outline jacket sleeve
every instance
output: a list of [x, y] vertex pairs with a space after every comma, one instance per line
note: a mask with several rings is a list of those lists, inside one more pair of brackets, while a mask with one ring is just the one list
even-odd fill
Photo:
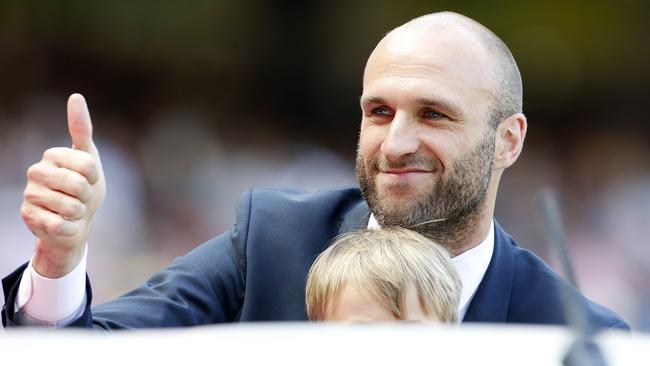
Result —
[[[199, 246], [184, 256], [176, 259], [166, 268], [154, 275], [140, 287], [112, 301], [90, 308], [92, 296], [89, 279], [86, 283], [87, 306], [82, 316], [68, 326], [105, 329], [122, 329], [189, 326], [233, 321], [237, 319], [243, 303], [243, 296], [245, 288], [245, 257], [250, 211], [250, 192], [243, 194], [238, 205], [237, 221], [231, 230]], [[6, 302], [2, 312], [3, 323], [7, 326], [17, 325], [13, 307], [15, 298], [25, 265], [23, 266], [3, 280]]]

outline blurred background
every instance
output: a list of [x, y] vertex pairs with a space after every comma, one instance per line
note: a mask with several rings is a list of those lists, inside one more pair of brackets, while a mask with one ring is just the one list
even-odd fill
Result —
[[455, 10], [478, 20], [499, 35], [510, 47], [520, 67], [524, 82], [524, 109], [530, 124], [524, 151], [518, 163], [507, 171], [501, 183], [496, 218], [520, 243], [555, 265], [559, 261], [548, 247], [536, 197], [541, 188], [552, 187], [560, 195], [571, 254], [580, 288], [592, 299], [618, 311], [636, 330], [650, 330], [650, 179], [649, 69], [650, 2], [640, 0], [602, 1], [403, 1], [373, 0], [343, 1], [266, 1], [258, 0], [109, 2], [1, 0], [0, 11], [0, 277], [30, 258], [34, 239], [21, 220], [19, 212], [26, 171], [48, 147], [70, 145], [66, 127], [65, 102], [71, 92], [82, 92], [88, 100], [108, 182], [108, 196], [96, 219], [90, 242], [89, 272], [94, 284], [95, 303], [103, 302], [137, 285], [172, 259], [232, 226], [237, 197], [250, 187], [286, 185], [312, 190], [334, 186], [356, 185], [353, 166], [358, 130], [362, 72], [367, 56], [384, 33], [414, 17], [434, 11]]

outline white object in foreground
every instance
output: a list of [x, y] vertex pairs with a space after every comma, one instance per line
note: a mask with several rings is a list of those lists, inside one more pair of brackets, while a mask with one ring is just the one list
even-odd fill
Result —
[[[412, 324], [340, 325], [305, 323], [250, 323], [178, 329], [104, 333], [74, 330], [10, 329], [4, 334], [0, 333], [0, 347], [6, 365], [29, 364], [54, 365], [121, 365], [128, 364], [151, 365], [200, 365], [204, 363], [230, 365], [328, 365], [486, 365], [559, 365], [573, 340], [573, 332], [562, 327], [540, 326], [493, 325], [482, 324], [455, 326]], [[608, 365], [650, 365], [650, 335], [625, 333], [612, 331], [595, 338]]]

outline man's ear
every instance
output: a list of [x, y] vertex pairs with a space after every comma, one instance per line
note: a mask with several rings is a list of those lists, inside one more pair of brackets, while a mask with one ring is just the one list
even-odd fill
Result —
[[509, 167], [516, 161], [522, 150], [527, 128], [527, 121], [525, 116], [521, 113], [516, 113], [501, 122], [497, 128], [495, 139], [495, 146], [494, 169], [504, 169]]

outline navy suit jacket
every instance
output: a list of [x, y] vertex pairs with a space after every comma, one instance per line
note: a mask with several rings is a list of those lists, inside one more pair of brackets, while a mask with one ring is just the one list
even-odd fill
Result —
[[[83, 315], [71, 325], [106, 329], [184, 326], [240, 321], [306, 320], [304, 297], [307, 272], [315, 259], [337, 235], [367, 226], [370, 211], [357, 188], [327, 190], [312, 194], [290, 189], [265, 189], [253, 189], [243, 195], [238, 205], [236, 222], [231, 230], [201, 245], [156, 274], [140, 287], [112, 301], [92, 308], [88, 305]], [[496, 224], [494, 252], [487, 271], [468, 308], [464, 322], [499, 322], [550, 324], [565, 324], [566, 320], [558, 288], [569, 285], [534, 254], [518, 247], [511, 237]], [[588, 300], [571, 287], [588, 317], [590, 326], [595, 330], [607, 328], [630, 329], [618, 314]], [[15, 324], [14, 301], [24, 266], [2, 280], [7, 300], [2, 313], [4, 324]], [[90, 286], [87, 280], [87, 298], [92, 299]]]

